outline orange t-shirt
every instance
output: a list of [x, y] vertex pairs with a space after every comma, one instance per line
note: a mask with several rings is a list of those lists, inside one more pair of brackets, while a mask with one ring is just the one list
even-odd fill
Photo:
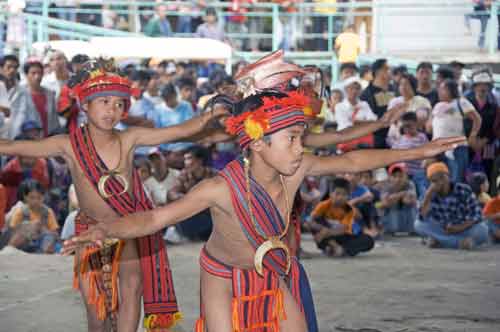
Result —
[[322, 217], [326, 219], [331, 219], [337, 221], [344, 226], [344, 229], [347, 234], [352, 234], [352, 226], [354, 222], [355, 212], [354, 208], [346, 204], [345, 206], [338, 207], [333, 205], [330, 198], [319, 203], [314, 209], [311, 214], [312, 218]]
[[[489, 200], [486, 204], [483, 210], [483, 215], [486, 217], [499, 213], [500, 213], [500, 195], [490, 200]], [[498, 218], [493, 220], [496, 224], [500, 224], [500, 218]]]
[[[13, 228], [22, 223], [24, 218], [24, 212], [22, 207], [15, 210], [12, 215], [10, 222], [10, 226]], [[47, 224], [47, 228], [52, 231], [57, 231], [59, 228], [55, 215], [52, 209], [48, 207]], [[29, 219], [30, 224], [35, 224], [41, 221], [42, 217], [41, 213], [30, 210], [30, 221]]]

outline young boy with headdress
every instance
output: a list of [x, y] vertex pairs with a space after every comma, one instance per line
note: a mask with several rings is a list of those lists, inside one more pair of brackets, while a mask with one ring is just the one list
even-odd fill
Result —
[[201, 318], [196, 322], [195, 332], [257, 331], [314, 332], [318, 331], [311, 291], [304, 270], [297, 259], [291, 255], [289, 244], [294, 242], [294, 230], [290, 220], [291, 204], [305, 176], [347, 172], [357, 172], [393, 163], [397, 161], [423, 158], [440, 153], [464, 141], [464, 138], [452, 138], [435, 141], [421, 148], [412, 150], [369, 150], [357, 151], [334, 157], [320, 157], [304, 153], [303, 142], [305, 120], [303, 110], [308, 104], [308, 100], [296, 92], [286, 93], [264, 91], [240, 101], [234, 108], [235, 114], [226, 121], [227, 131], [237, 135], [243, 155], [229, 164], [218, 176], [203, 181], [179, 200], [158, 209], [126, 216], [117, 222], [99, 224], [65, 243], [65, 252], [70, 252], [79, 243], [91, 242], [101, 246], [107, 238], [132, 238], [146, 235], [183, 220], [210, 207], [214, 225], [213, 231], [201, 254]]
[[[80, 205], [80, 212], [75, 221], [76, 235], [82, 232], [99, 220], [110, 222], [134, 212], [153, 209], [153, 205], [146, 195], [137, 173], [133, 168], [133, 154], [136, 147], [154, 145], [170, 141], [189, 139], [202, 132], [216, 115], [226, 111], [217, 110], [179, 125], [161, 129], [133, 127], [121, 132], [114, 130], [117, 123], [127, 115], [132, 91], [130, 81], [114, 73], [109, 63], [95, 61], [87, 64], [85, 68], [71, 79], [65, 95], [65, 109], [86, 111], [88, 122], [80, 126], [76, 124], [77, 114], [72, 114], [69, 135], [59, 135], [37, 141], [0, 141], [0, 154], [36, 157], [61, 156], [69, 166]], [[102, 249], [92, 246], [79, 248], [75, 257], [74, 286], [80, 289], [86, 305], [89, 331], [105, 331], [107, 317], [113, 331], [136, 331], [141, 312], [140, 305], [142, 296], [144, 300], [145, 326], [148, 330], [162, 331], [172, 326], [180, 318], [166, 252], [161, 234], [157, 233], [129, 241], [112, 241]], [[78, 107], [73, 107], [73, 102], [71, 96], [76, 102]]]

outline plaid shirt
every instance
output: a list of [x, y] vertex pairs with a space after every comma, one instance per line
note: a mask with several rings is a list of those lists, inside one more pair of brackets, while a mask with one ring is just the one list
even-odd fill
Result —
[[466, 221], [473, 221], [476, 223], [482, 222], [482, 214], [480, 205], [475, 195], [468, 185], [460, 183], [451, 183], [451, 192], [445, 197], [435, 194], [432, 199], [428, 218], [442, 225], [444, 229], [448, 225], [458, 225], [462, 224]]

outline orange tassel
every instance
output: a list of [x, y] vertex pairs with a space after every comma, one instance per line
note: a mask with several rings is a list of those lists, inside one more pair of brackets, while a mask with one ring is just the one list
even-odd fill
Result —
[[284, 298], [283, 291], [280, 289], [278, 289], [276, 293], [276, 318], [280, 320], [285, 320], [287, 319], [285, 310], [284, 305]]
[[232, 301], [232, 316], [233, 332], [239, 332], [240, 330], [239, 311], [239, 302], [237, 298], [233, 298]]
[[97, 311], [98, 319], [102, 321], [105, 320], [106, 316], [105, 294], [106, 293], [101, 293], [98, 298], [98, 300], [96, 304], [97, 306]]
[[205, 323], [204, 318], [200, 318], [196, 321], [195, 325], [194, 332], [205, 332]]

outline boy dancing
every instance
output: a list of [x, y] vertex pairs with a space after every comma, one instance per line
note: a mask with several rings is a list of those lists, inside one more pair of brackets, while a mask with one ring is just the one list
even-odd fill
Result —
[[[126, 117], [130, 104], [131, 86], [128, 80], [109, 71], [109, 65], [92, 61], [69, 82], [70, 95], [76, 100], [78, 108], [86, 112], [88, 120], [86, 125], [76, 126], [76, 116], [72, 116], [69, 135], [60, 135], [37, 141], [16, 141], [0, 140], [0, 154], [35, 157], [63, 156], [69, 166], [75, 186], [81, 210], [75, 221], [76, 235], [86, 230], [98, 220], [109, 222], [132, 213], [152, 209], [153, 205], [146, 195], [137, 173], [133, 168], [133, 152], [137, 146], [157, 145], [166, 142], [187, 139], [202, 132], [212, 118], [225, 112], [218, 110], [193, 119], [178, 126], [159, 129], [134, 127], [120, 133], [113, 129], [120, 120]], [[107, 317], [113, 331], [136, 331], [141, 312], [140, 305], [142, 295], [144, 302], [144, 326], [148, 329], [159, 331], [171, 327], [180, 318], [166, 251], [161, 233], [154, 232], [137, 240], [111, 241], [102, 249], [95, 246], [79, 248], [75, 257], [74, 287], [80, 289], [86, 305], [89, 331], [105, 331]], [[67, 109], [74, 109], [67, 98]]]
[[218, 176], [203, 181], [181, 199], [157, 209], [129, 215], [116, 222], [100, 223], [86, 232], [66, 242], [64, 252], [71, 252], [78, 244], [92, 242], [100, 246], [109, 238], [133, 238], [150, 234], [183, 220], [207, 208], [211, 209], [214, 225], [212, 234], [201, 253], [201, 318], [197, 321], [195, 330], [199, 332], [260, 331], [314, 332], [318, 330], [310, 287], [304, 270], [298, 260], [290, 255], [289, 243], [295, 243], [293, 226], [290, 222], [290, 209], [296, 193], [305, 176], [316, 176], [334, 173], [357, 172], [383, 166], [397, 161], [426, 158], [450, 149], [465, 141], [462, 137], [437, 140], [413, 150], [370, 150], [356, 151], [333, 157], [320, 157], [304, 153], [303, 141], [305, 119], [303, 109], [308, 103], [307, 99], [296, 93], [267, 92], [263, 91], [243, 100], [235, 106], [235, 114], [225, 122], [229, 132], [237, 135], [244, 155], [229, 164]]

